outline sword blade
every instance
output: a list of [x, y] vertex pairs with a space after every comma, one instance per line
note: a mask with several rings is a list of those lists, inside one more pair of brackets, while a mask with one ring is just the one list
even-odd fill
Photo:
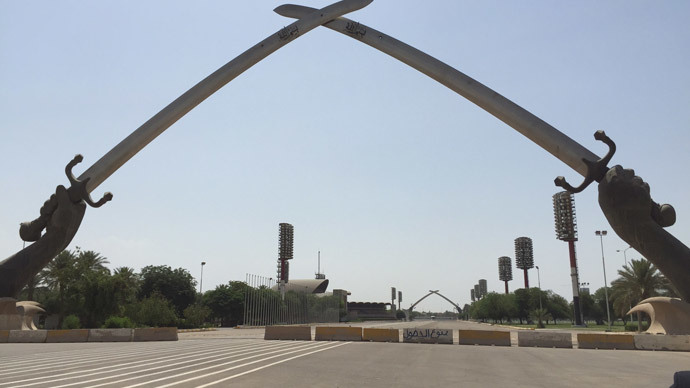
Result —
[[222, 87], [251, 67], [269, 55], [303, 34], [341, 15], [358, 10], [370, 4], [373, 0], [342, 0], [319, 10], [315, 9], [306, 13], [298, 20], [270, 36], [244, 52], [195, 85], [151, 118], [113, 148], [79, 176], [80, 181], [90, 178], [86, 185], [87, 193], [91, 192], [142, 149], [178, 120]]
[[[601, 158], [541, 119], [490, 88], [441, 61], [409, 45], [370, 27], [346, 18], [341, 17], [324, 24], [324, 26], [368, 45], [399, 60], [442, 84], [480, 107], [519, 132], [569, 166], [583, 176], [587, 176], [587, 165], [582, 161], [585, 159], [595, 161]], [[287, 4], [279, 6], [274, 10], [280, 15], [292, 18], [299, 18], [314, 11], [312, 7]]]

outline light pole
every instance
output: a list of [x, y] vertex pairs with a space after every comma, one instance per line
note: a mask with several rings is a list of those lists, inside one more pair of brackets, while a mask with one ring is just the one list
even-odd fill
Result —
[[605, 262], [603, 246], [603, 236], [607, 236], [607, 231], [603, 230], [601, 231], [597, 230], [594, 234], [600, 237], [600, 241], [602, 254], [602, 260], [604, 279], [605, 284], [604, 285], [606, 302], [608, 323], [609, 331], [611, 328], [611, 323], [609, 303], [607, 287], [606, 271], [605, 266]]
[[535, 266], [536, 270], [537, 268], [538, 276], [538, 283], [539, 295], [539, 299], [540, 311], [542, 308], [541, 289], [540, 282], [540, 275], [539, 266]]
[[[632, 246], [628, 246], [630, 247], [626, 248], [623, 250], [622, 251], [624, 254], [625, 267], [627, 267], [628, 264], [627, 259], [627, 253], [626, 255], [627, 250], [632, 248]], [[631, 324], [633, 321], [633, 317], [631, 313], [630, 315], [630, 320]], [[632, 309], [631, 301], [630, 301], [630, 309]], [[621, 250], [617, 250], [617, 252], [621, 252]], [[630, 296], [629, 294], [628, 296]]]
[[629, 247], [624, 249], [625, 250], [616, 250], [616, 252], [623, 252], [624, 254], [624, 259], [625, 265], [626, 267], [628, 263], [627, 260], [627, 253], [626, 255], [627, 250], [632, 248], [630, 245]]
[[203, 261], [201, 263], [201, 268], [200, 285], [200, 289], [199, 293], [201, 294], [202, 293], [203, 277], [203, 269], [206, 263], [207, 262]]

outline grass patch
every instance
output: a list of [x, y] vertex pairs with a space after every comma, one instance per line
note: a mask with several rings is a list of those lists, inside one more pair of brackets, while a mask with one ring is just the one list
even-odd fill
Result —
[[[576, 327], [569, 323], [558, 323], [556, 324], [549, 324], [545, 325], [545, 329], [567, 329], [589, 331], [604, 331], [608, 330], [608, 325], [597, 325], [593, 323], [588, 323], [586, 327]], [[622, 322], [613, 322], [611, 329], [612, 332], [625, 332], [625, 327]], [[506, 325], [524, 328], [530, 328], [535, 329], [537, 324], [522, 324], [508, 323]]]

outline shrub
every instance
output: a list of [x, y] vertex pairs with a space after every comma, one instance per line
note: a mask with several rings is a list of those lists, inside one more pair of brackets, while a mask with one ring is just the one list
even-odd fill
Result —
[[[625, 331], [628, 332], [628, 331], [632, 332], [636, 332], [638, 329], [638, 325], [635, 323], [629, 323], [625, 325]], [[643, 321], [642, 324], [642, 330], [640, 331], [645, 331], [647, 330], [649, 326], [648, 323]]]
[[207, 307], [199, 304], [194, 304], [187, 307], [183, 312], [185, 320], [184, 326], [190, 328], [196, 328], [201, 327], [206, 320], [211, 314], [211, 310]]
[[155, 292], [150, 296], [128, 307], [129, 311], [127, 315], [133, 319], [136, 323], [153, 327], [173, 326], [177, 325], [178, 318], [171, 303], [159, 293]]
[[104, 328], [130, 328], [134, 327], [133, 322], [127, 317], [110, 316], [112, 317], [107, 318], [104, 324]]
[[75, 315], [68, 315], [70, 316], [65, 317], [62, 324], [62, 329], [76, 329], [80, 328], [80, 322], [79, 318]]

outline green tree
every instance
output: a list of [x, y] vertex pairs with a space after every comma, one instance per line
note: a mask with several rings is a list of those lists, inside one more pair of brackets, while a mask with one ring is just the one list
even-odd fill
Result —
[[550, 290], [546, 292], [547, 295], [544, 306], [548, 311], [555, 324], [557, 319], [566, 320], [572, 320], [572, 311], [568, 302], [565, 298]]
[[169, 266], [147, 266], [141, 269], [141, 285], [137, 296], [141, 299], [149, 297], [156, 292], [160, 293], [163, 297], [171, 302], [177, 315], [182, 315], [183, 310], [196, 301], [196, 282], [190, 273], [181, 267], [174, 270]]
[[610, 293], [609, 294], [609, 311], [610, 313], [611, 301], [610, 286], [607, 292], [604, 287], [600, 287], [602, 288], [598, 288], [592, 296], [596, 305], [601, 309], [602, 313], [602, 321], [596, 324], [604, 324], [604, 319], [607, 319], [607, 309], [606, 292]]
[[176, 326], [178, 321], [178, 317], [175, 312], [175, 309], [171, 302], [164, 297], [161, 293], [155, 291], [149, 296], [144, 298], [140, 301], [128, 307], [127, 316], [138, 324], [155, 327]]
[[202, 327], [203, 325], [211, 314], [211, 309], [204, 305], [194, 303], [196, 304], [189, 305], [183, 312], [185, 320], [184, 321], [184, 326], [190, 328], [195, 328]]
[[597, 304], [592, 296], [589, 292], [582, 292], [580, 295], [580, 302], [582, 314], [584, 318], [585, 322], [589, 320], [594, 320], [598, 324], [603, 324], [605, 315], [605, 311]]
[[48, 288], [54, 295], [55, 303], [46, 303], [47, 307], [55, 304], [58, 316], [58, 327], [61, 327], [67, 310], [67, 305], [66, 301], [68, 296], [68, 290], [75, 276], [75, 266], [76, 258], [74, 254], [68, 250], [65, 250], [60, 253], [41, 271], [41, 275], [45, 281]]
[[109, 263], [109, 261], [98, 253], [90, 250], [82, 251], [80, 247], [76, 247], [75, 254], [75, 268], [78, 273], [90, 273], [94, 272], [99, 273], [105, 273], [110, 274], [110, 270], [104, 265]]
[[243, 324], [245, 296], [248, 287], [245, 282], [232, 281], [225, 285], [219, 285], [213, 290], [207, 291], [203, 297], [203, 303], [211, 309], [211, 316], [216, 319], [220, 320], [221, 326], [234, 326], [242, 322]]

